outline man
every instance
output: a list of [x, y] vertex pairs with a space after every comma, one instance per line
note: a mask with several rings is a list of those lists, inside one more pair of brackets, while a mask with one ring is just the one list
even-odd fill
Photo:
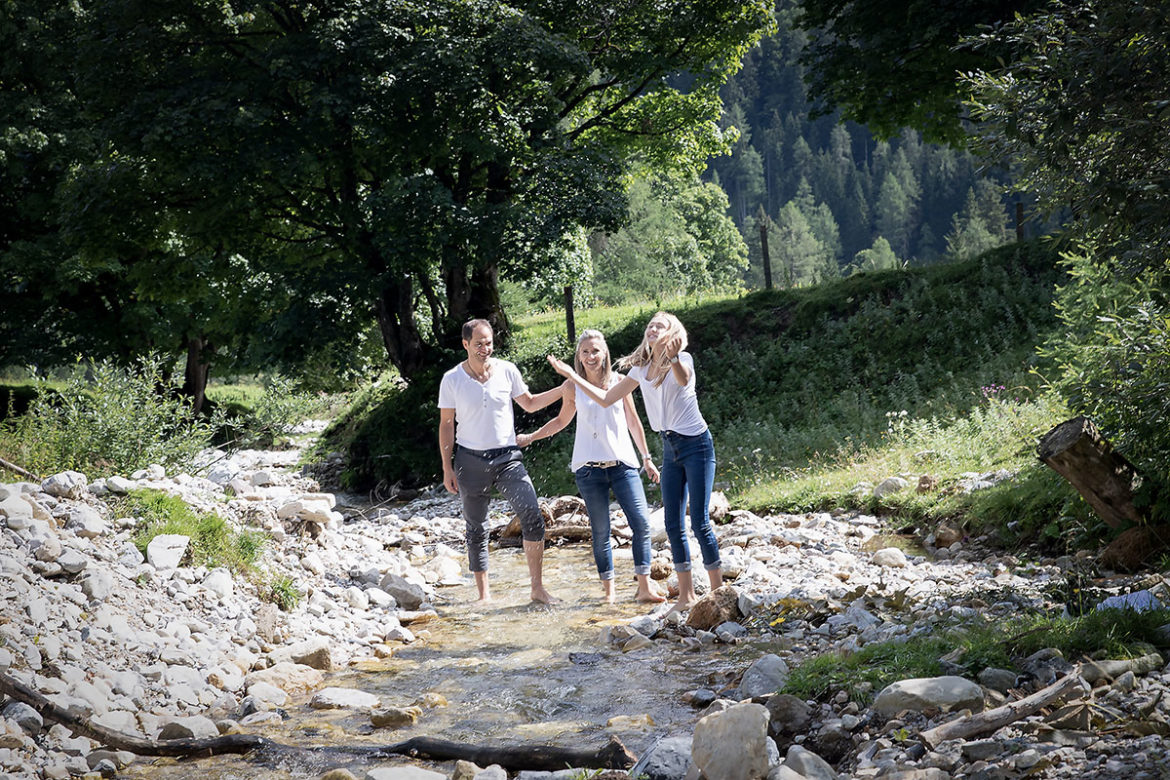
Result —
[[531, 583], [531, 600], [547, 604], [556, 601], [543, 587], [544, 521], [532, 482], [521, 460], [521, 451], [516, 445], [512, 400], [529, 412], [540, 410], [560, 397], [559, 387], [533, 397], [514, 363], [493, 358], [493, 329], [485, 319], [472, 319], [463, 326], [461, 339], [468, 358], [443, 375], [438, 402], [440, 413], [439, 438], [445, 489], [462, 497], [470, 569], [474, 576], [481, 604], [491, 600], [487, 563], [487, 516], [491, 490], [494, 486], [508, 501], [521, 521], [523, 545]]

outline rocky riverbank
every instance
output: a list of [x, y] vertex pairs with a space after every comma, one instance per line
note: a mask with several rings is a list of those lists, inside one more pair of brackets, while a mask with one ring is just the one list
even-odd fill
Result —
[[[364, 691], [325, 686], [325, 674], [413, 642], [451, 599], [470, 598], [457, 502], [443, 493], [392, 509], [351, 506], [293, 468], [296, 452], [207, 453], [202, 476], [168, 475], [160, 468], [93, 482], [74, 472], [0, 487], [0, 672], [99, 726], [150, 739], [198, 738], [258, 730], [283, 717], [290, 701], [363, 712], [374, 729], [389, 729], [424, 716], [421, 707], [390, 707]], [[650, 778], [834, 778], [1165, 778], [1170, 771], [1160, 740], [1170, 732], [1170, 669], [1156, 652], [1139, 660], [1083, 666], [1044, 652], [1013, 669], [984, 671], [975, 681], [957, 675], [897, 683], [864, 705], [841, 690], [822, 703], [774, 693], [797, 663], [819, 654], [842, 652], [968, 620], [1052, 608], [1048, 594], [1064, 578], [1068, 560], [1022, 565], [1010, 556], [981, 553], [979, 542], [940, 528], [923, 556], [880, 544], [884, 530], [876, 518], [854, 513], [767, 516], [729, 509], [717, 529], [729, 583], [684, 616], [659, 608], [600, 633], [597, 647], [607, 654], [647, 654], [665, 642], [699, 652], [747, 641], [763, 653], [747, 668], [727, 670], [726, 683], [686, 694], [696, 718], [688, 732], [667, 734], [641, 757], [634, 774]], [[189, 564], [190, 540], [174, 534], [156, 538], [144, 554], [131, 542], [140, 518], [118, 516], [112, 497], [145, 487], [176, 495], [199, 512], [221, 516], [234, 527], [263, 529], [273, 540], [253, 578]], [[136, 760], [44, 719], [28, 705], [11, 699], [0, 706], [0, 770], [14, 777], [116, 776]], [[961, 737], [931, 740], [932, 728], [1008, 706], [1072, 673], [1077, 683], [1044, 707]], [[401, 759], [377, 760], [363, 770], [369, 778], [504, 778], [504, 769], [460, 764], [442, 774]], [[295, 582], [301, 599], [289, 612], [273, 604], [270, 585]], [[558, 539], [573, 539], [573, 501], [561, 501]], [[1166, 586], [1152, 582], [1130, 605], [1156, 604]], [[669, 556], [656, 528], [656, 569], [667, 575]], [[580, 778], [580, 770], [554, 773], [520, 772], [520, 777]], [[618, 523], [614, 542], [625, 544], [629, 531]]]

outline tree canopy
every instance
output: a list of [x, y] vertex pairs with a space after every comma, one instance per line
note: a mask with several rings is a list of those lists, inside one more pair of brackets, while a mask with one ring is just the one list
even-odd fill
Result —
[[[715, 123], [720, 111], [718, 88], [771, 23], [771, 5], [760, 0], [619, 4], [592, 0], [373, 2], [277, 2], [201, 0], [92, 0], [72, 6], [74, 16], [54, 30], [62, 59], [52, 67], [70, 79], [43, 89], [76, 102], [71, 115], [94, 133], [89, 146], [66, 144], [69, 170], [58, 170], [45, 210], [73, 240], [67, 250], [89, 267], [114, 265], [123, 277], [221, 306], [298, 344], [285, 316], [296, 311], [303, 336], [374, 317], [390, 360], [407, 376], [436, 363], [468, 316], [486, 316], [507, 332], [497, 286], [500, 272], [522, 281], [580, 227], [615, 229], [626, 216], [625, 175], [634, 162], [694, 171], [729, 141]], [[179, 341], [214, 342], [208, 323], [226, 321], [228, 311], [208, 312]], [[187, 315], [156, 306], [151, 313], [167, 321]], [[8, 257], [17, 237], [6, 235], [0, 252]], [[138, 284], [120, 299], [139, 300]]]

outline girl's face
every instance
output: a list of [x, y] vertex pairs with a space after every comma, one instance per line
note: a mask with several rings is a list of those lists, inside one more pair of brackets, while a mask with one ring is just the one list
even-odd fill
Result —
[[654, 317], [647, 325], [645, 331], [645, 338], [650, 343], [656, 342], [662, 334], [666, 332], [670, 327], [668, 322], [664, 318]]
[[587, 338], [582, 341], [578, 347], [578, 355], [583, 366], [590, 372], [595, 372], [602, 366], [606, 359], [606, 348], [604, 343], [601, 339], [595, 338]]

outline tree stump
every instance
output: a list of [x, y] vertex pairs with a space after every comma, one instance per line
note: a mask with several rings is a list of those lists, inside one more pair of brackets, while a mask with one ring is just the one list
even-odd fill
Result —
[[1126, 524], [1141, 524], [1145, 519], [1133, 503], [1134, 482], [1139, 476], [1136, 468], [1103, 437], [1087, 417], [1079, 416], [1054, 427], [1039, 440], [1037, 451], [1039, 459], [1067, 480], [1090, 505], [1102, 520], [1113, 529]]

